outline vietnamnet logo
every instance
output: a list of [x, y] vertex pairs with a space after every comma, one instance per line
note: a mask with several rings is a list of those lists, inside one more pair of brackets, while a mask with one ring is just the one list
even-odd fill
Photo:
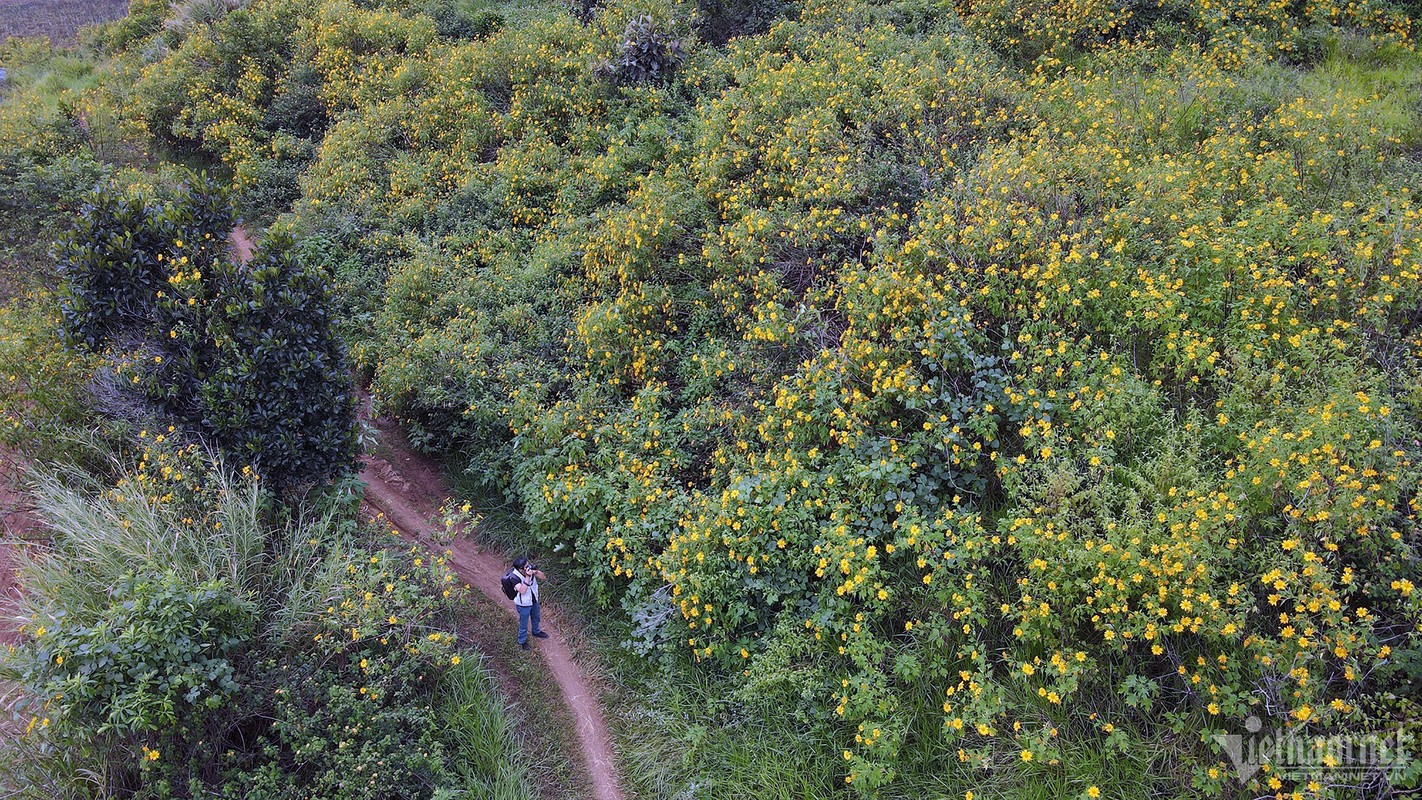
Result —
[[1328, 736], [1308, 732], [1305, 725], [1290, 726], [1278, 732], [1264, 733], [1261, 719], [1252, 715], [1245, 720], [1245, 734], [1218, 734], [1213, 737], [1231, 761], [1237, 778], [1242, 783], [1246, 783], [1263, 772], [1280, 779], [1299, 782], [1312, 781], [1326, 785], [1363, 787], [1393, 784], [1393, 778], [1414, 765], [1412, 735], [1401, 729], [1381, 732], [1353, 733]]

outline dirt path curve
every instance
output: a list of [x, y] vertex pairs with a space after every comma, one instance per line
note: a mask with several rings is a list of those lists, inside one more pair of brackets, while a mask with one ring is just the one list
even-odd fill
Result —
[[[436, 463], [412, 450], [396, 425], [387, 419], [369, 419], [379, 432], [380, 452], [391, 454], [389, 459], [368, 455], [360, 477], [367, 483], [366, 500], [386, 515], [385, 519], [409, 537], [428, 543], [432, 531], [444, 528], [440, 510], [450, 494]], [[599, 800], [622, 800], [610, 738], [597, 697], [581, 674], [569, 650], [560, 637], [556, 607], [545, 608], [544, 619], [552, 634], [548, 640], [532, 640], [564, 697], [576, 723], [577, 736], [594, 796]], [[510, 602], [497, 587], [506, 567], [503, 557], [483, 550], [468, 539], [457, 539], [443, 546], [450, 552], [450, 563], [463, 580], [495, 601], [513, 620], [518, 617]]]

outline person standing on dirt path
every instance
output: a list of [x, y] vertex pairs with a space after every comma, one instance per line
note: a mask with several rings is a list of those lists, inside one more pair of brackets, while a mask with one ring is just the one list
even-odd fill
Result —
[[546, 580], [546, 576], [525, 557], [517, 557], [513, 563], [515, 573], [520, 579], [515, 588], [516, 594], [514, 603], [519, 615], [518, 634], [518, 642], [523, 650], [532, 650], [528, 642], [530, 619], [532, 624], [531, 636], [544, 640], [550, 636], [541, 629], [541, 619], [539, 589], [539, 580]]

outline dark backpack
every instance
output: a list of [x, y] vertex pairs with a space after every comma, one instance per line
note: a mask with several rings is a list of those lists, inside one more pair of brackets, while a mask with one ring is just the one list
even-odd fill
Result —
[[516, 587], [520, 583], [520, 579], [515, 570], [511, 569], [501, 578], [501, 584], [504, 594], [510, 599], [516, 599], [517, 595], [517, 591]]

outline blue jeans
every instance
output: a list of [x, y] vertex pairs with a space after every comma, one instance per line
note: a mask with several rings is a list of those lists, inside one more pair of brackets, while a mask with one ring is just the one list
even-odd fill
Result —
[[541, 622], [540, 603], [536, 602], [529, 606], [515, 605], [519, 615], [518, 640], [519, 645], [526, 643], [529, 632], [529, 623], [531, 617], [533, 634], [541, 633]]

